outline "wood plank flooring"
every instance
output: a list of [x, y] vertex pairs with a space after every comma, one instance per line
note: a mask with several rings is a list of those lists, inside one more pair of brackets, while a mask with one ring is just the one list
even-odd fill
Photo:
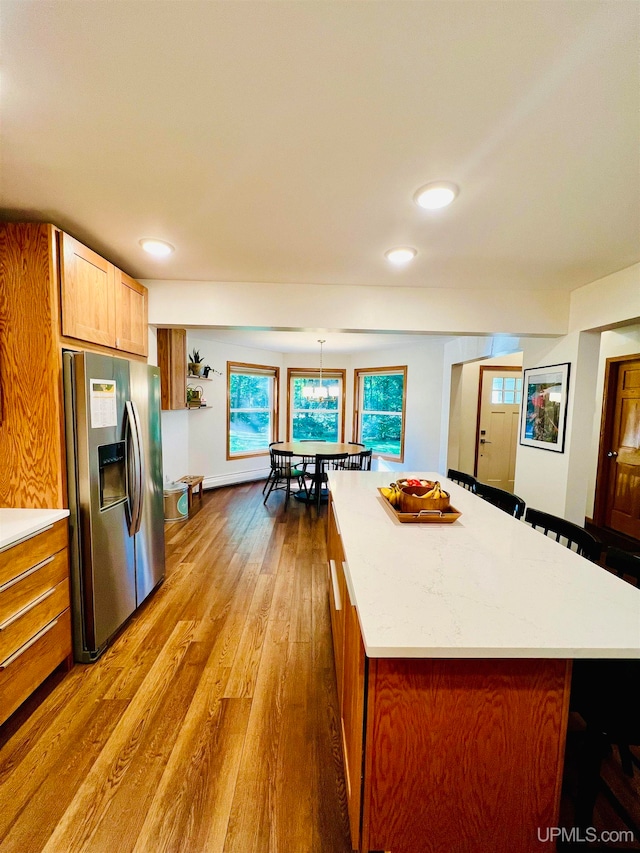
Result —
[[285, 514], [281, 495], [275, 493], [264, 508], [260, 483], [209, 491], [188, 522], [167, 525], [167, 573], [165, 581], [97, 663], [54, 674], [0, 731], [0, 850], [4, 853], [127, 853], [215, 853], [346, 853], [350, 850], [327, 598], [324, 518], [292, 500]]

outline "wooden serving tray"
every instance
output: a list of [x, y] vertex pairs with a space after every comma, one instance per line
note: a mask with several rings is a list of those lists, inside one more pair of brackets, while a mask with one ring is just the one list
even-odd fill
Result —
[[382, 493], [381, 487], [377, 487], [386, 509], [401, 523], [454, 523], [462, 514], [451, 505], [443, 510], [425, 510], [415, 513], [407, 513], [398, 511]]

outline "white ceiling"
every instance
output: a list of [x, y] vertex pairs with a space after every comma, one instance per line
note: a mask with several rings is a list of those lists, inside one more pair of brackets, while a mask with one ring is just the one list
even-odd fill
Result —
[[[468, 288], [571, 289], [640, 261], [639, 78], [639, 2], [527, 2], [356, 0], [273, 2], [145, 0], [1, 0], [0, 205], [2, 216], [53, 220], [138, 278]], [[416, 188], [437, 178], [457, 182], [461, 194], [451, 207], [438, 213], [421, 210], [411, 201]], [[137, 243], [142, 236], [162, 237], [177, 246], [175, 254], [164, 263], [144, 256]], [[382, 256], [386, 248], [409, 243], [420, 252], [410, 268], [392, 269]]]

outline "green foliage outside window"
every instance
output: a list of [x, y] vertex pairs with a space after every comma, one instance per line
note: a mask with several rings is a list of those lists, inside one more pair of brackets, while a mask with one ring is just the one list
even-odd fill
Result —
[[253, 453], [268, 450], [271, 434], [273, 380], [272, 376], [232, 372], [230, 376], [230, 431], [229, 440], [231, 453]]
[[391, 374], [363, 374], [362, 379], [362, 406], [360, 416], [361, 423], [360, 440], [375, 453], [379, 453], [388, 456], [401, 456], [403, 409], [404, 375], [399, 373]]
[[[305, 377], [294, 377], [292, 384], [293, 409], [292, 416], [292, 440], [323, 440], [336, 442], [340, 440], [339, 431], [339, 396], [327, 396], [322, 402], [316, 399], [304, 397], [303, 388], [309, 383], [309, 379]], [[323, 377], [323, 386], [337, 388], [340, 394], [340, 379]]]

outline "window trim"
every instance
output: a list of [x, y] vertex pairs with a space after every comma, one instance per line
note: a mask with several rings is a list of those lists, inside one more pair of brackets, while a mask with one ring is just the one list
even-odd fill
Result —
[[[286, 431], [287, 441], [291, 441], [292, 428], [292, 406], [291, 381], [293, 378], [303, 376], [308, 377], [319, 378], [320, 372], [319, 368], [299, 368], [295, 367], [287, 369], [287, 388]], [[338, 442], [344, 443], [346, 408], [346, 369], [338, 368], [323, 368], [322, 373], [323, 377], [336, 378], [340, 379], [342, 384], [341, 403], [341, 415], [339, 418], [339, 435]]]
[[226, 461], [263, 456], [267, 456], [269, 452], [268, 448], [256, 452], [231, 453], [230, 446], [231, 401], [230, 382], [232, 373], [240, 373], [258, 375], [267, 375], [273, 378], [273, 396], [271, 410], [272, 426], [270, 442], [277, 441], [279, 437], [279, 405], [280, 383], [280, 370], [278, 366], [247, 363], [232, 361], [227, 361], [226, 408], [227, 415], [226, 420]]
[[406, 409], [407, 387], [407, 378], [408, 372], [407, 365], [388, 366], [363, 368], [354, 369], [353, 419], [353, 440], [362, 443], [360, 435], [360, 381], [363, 376], [374, 374], [386, 375], [391, 374], [403, 374], [402, 420], [400, 456], [374, 452], [374, 457], [400, 463], [404, 463], [405, 447]]

